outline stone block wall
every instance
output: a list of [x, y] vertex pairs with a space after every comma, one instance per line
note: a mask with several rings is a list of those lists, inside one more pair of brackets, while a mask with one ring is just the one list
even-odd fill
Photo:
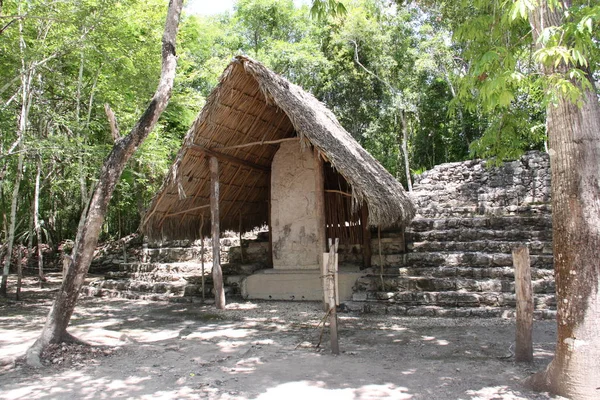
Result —
[[478, 160], [441, 164], [415, 178], [413, 195], [419, 215], [433, 217], [437, 215], [446, 216], [450, 213], [457, 215], [462, 213], [476, 215], [509, 215], [537, 208], [543, 211], [550, 211], [544, 208], [550, 201], [550, 182], [549, 155], [538, 151], [525, 153], [519, 160], [505, 163], [497, 168], [484, 160]]

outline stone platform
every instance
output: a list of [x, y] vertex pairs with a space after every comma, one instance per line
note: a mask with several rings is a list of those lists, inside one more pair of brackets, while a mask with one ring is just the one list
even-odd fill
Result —
[[[319, 301], [323, 300], [323, 286], [320, 271], [312, 269], [289, 269], [285, 270], [271, 269], [264, 269], [254, 273], [243, 280], [241, 284], [241, 291], [242, 297], [249, 299], [282, 300], [302, 300]], [[356, 267], [350, 266], [340, 266], [338, 274], [338, 283], [339, 301], [343, 302], [352, 299], [353, 288], [356, 282], [363, 274]]]

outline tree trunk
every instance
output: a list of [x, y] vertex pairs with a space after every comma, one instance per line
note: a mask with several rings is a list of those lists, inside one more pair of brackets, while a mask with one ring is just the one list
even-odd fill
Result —
[[[20, 75], [21, 85], [21, 110], [17, 132], [17, 146], [19, 153], [17, 165], [17, 169], [11, 204], [10, 224], [8, 228], [7, 249], [2, 276], [0, 284], [0, 296], [7, 297], [7, 280], [10, 268], [15, 233], [17, 202], [18, 204], [18, 197], [23, 170], [24, 154], [23, 148], [24, 146], [24, 136], [27, 128], [29, 112], [32, 98], [31, 89], [32, 78], [34, 73], [32, 69], [27, 66], [25, 60], [25, 42], [23, 36], [23, 25], [20, 19], [19, 24], [21, 63], [21, 71]], [[20, 11], [20, 3], [19, 5], [19, 13]]]
[[[599, 291], [600, 265], [600, 108], [595, 90], [582, 89], [583, 105], [577, 106], [564, 97], [560, 98], [557, 105], [549, 105], [547, 111], [547, 126], [550, 148], [552, 180], [553, 241], [557, 304], [557, 317], [558, 333], [555, 357], [545, 370], [531, 377], [527, 383], [536, 390], [548, 391], [573, 399], [600, 399], [600, 295]], [[556, 7], [552, 12], [546, 2], [542, 2], [530, 16], [535, 39], [545, 27], [562, 24], [562, 15]], [[543, 71], [547, 74], [559, 71], [553, 68]], [[587, 77], [592, 81], [591, 74]]]
[[10, 221], [8, 229], [7, 248], [7, 252], [5, 257], [1, 283], [0, 284], [0, 296], [7, 297], [7, 281], [11, 263], [13, 245], [15, 236], [16, 217], [17, 206], [19, 198], [19, 192], [23, 169], [24, 157], [23, 144], [25, 131], [27, 127], [28, 114], [29, 110], [29, 101], [31, 97], [29, 90], [31, 81], [31, 75], [22, 76], [22, 103], [21, 112], [17, 134], [19, 140], [18, 147], [19, 153], [18, 157], [17, 168], [11, 203], [10, 216]]
[[40, 286], [41, 288], [46, 279], [44, 275], [43, 264], [42, 240], [41, 227], [39, 216], [39, 195], [40, 189], [41, 163], [41, 159], [38, 159], [36, 177], [34, 195], [34, 209], [33, 213], [34, 219], [34, 226], [36, 235], [37, 245], [38, 269], [38, 274], [40, 281]]
[[402, 139], [401, 148], [403, 155], [405, 172], [407, 181], [407, 187], [409, 192], [412, 192], [412, 183], [411, 179], [409, 162], [408, 147], [408, 127], [405, 112], [406, 111], [400, 110], [400, 113], [402, 125], [402, 135], [403, 135]]
[[41, 352], [49, 343], [77, 340], [66, 331], [85, 277], [90, 266], [110, 199], [127, 161], [151, 131], [167, 105], [172, 90], [176, 66], [175, 44], [183, 0], [170, 0], [162, 43], [162, 68], [160, 81], [157, 89], [149, 105], [129, 134], [116, 143], [101, 169], [99, 180], [91, 198], [83, 226], [78, 233], [67, 271], [40, 336], [27, 352], [27, 363], [34, 366], [41, 366], [40, 357]]

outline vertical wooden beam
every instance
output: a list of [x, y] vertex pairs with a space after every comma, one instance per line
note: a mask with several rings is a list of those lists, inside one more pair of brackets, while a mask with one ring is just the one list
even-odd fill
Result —
[[532, 341], [533, 311], [534, 307], [532, 286], [531, 281], [530, 262], [529, 249], [525, 246], [520, 246], [512, 250], [515, 279], [516, 305], [516, 334], [515, 361], [520, 362], [533, 362], [533, 345]]
[[361, 208], [361, 217], [362, 235], [363, 241], [362, 245], [363, 261], [363, 268], [370, 268], [372, 264], [372, 260], [371, 233], [369, 226], [368, 207], [366, 201]]
[[327, 282], [327, 292], [326, 297], [329, 308], [330, 336], [332, 354], [339, 354], [339, 347], [337, 321], [336, 283], [337, 267], [337, 250], [339, 242], [339, 238], [336, 238], [333, 244], [331, 239], [329, 239], [330, 244], [330, 248], [328, 256], [326, 280]]
[[239, 233], [240, 251], [241, 263], [244, 264], [244, 255], [242, 239], [242, 213], [240, 209], [239, 218]]
[[274, 263], [273, 262], [273, 245], [272, 222], [272, 181], [271, 183], [272, 175], [271, 171], [268, 178], [268, 217], [267, 221], [268, 225], [268, 262], [270, 267], [273, 268]]
[[378, 243], [379, 257], [380, 271], [381, 291], [385, 291], [386, 290], [385, 285], [384, 276], [384, 263], [382, 253], [381, 229], [381, 225], [378, 225]]
[[205, 275], [204, 242], [203, 228], [204, 224], [204, 214], [202, 214], [201, 217], [200, 235], [201, 239], [201, 269], [202, 273], [201, 278], [202, 302], [203, 304], [205, 301]]
[[226, 304], [223, 281], [223, 276], [220, 263], [220, 236], [219, 213], [219, 169], [217, 157], [210, 157], [209, 163], [210, 165], [211, 191], [210, 201], [211, 209], [211, 231], [213, 254], [213, 266], [212, 270], [215, 298], [215, 305], [217, 309], [224, 309]]

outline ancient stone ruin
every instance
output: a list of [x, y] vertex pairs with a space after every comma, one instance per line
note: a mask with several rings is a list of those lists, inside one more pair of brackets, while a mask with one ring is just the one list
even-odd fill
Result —
[[[349, 247], [340, 249], [340, 267], [360, 271], [342, 297], [348, 309], [413, 316], [472, 316], [481, 317], [510, 316], [514, 314], [515, 296], [511, 250], [518, 245], [528, 245], [531, 254], [533, 286], [535, 294], [535, 315], [540, 318], [553, 317], [555, 308], [552, 258], [549, 160], [545, 153], [529, 152], [518, 160], [494, 167], [483, 161], [477, 160], [439, 165], [415, 178], [413, 197], [419, 213], [407, 230], [387, 229], [378, 234], [376, 229], [371, 231], [372, 267], [360, 270], [363, 261], [360, 249]], [[200, 262], [202, 255], [206, 264], [205, 298], [211, 298], [210, 255], [209, 241], [206, 239], [203, 255], [200, 241], [149, 242], [144, 245], [142, 259], [119, 264], [118, 269], [95, 281], [85, 289], [87, 294], [184, 302], [201, 301]], [[227, 295], [243, 297], [248, 294], [243, 290], [250, 275], [255, 279], [265, 274], [251, 275], [258, 270], [265, 271], [269, 267], [268, 231], [245, 235], [241, 245], [235, 233], [221, 239], [223, 270]], [[289, 300], [303, 300], [300, 296]]]
[[[477, 160], [439, 165], [415, 178], [413, 196], [419, 213], [406, 232], [407, 252], [402, 254], [384, 245], [383, 267], [384, 289], [381, 283], [380, 270], [376, 267], [357, 281], [353, 298], [359, 306], [401, 315], [432, 316], [506, 316], [514, 314], [515, 296], [511, 250], [518, 245], [527, 245], [531, 254], [533, 288], [535, 293], [536, 317], [553, 317], [555, 305], [552, 254], [552, 226], [550, 204], [550, 182], [549, 159], [545, 153], [529, 152], [516, 161], [506, 163], [499, 167], [488, 166], [488, 162]], [[374, 256], [374, 264], [379, 264], [378, 256]]]

